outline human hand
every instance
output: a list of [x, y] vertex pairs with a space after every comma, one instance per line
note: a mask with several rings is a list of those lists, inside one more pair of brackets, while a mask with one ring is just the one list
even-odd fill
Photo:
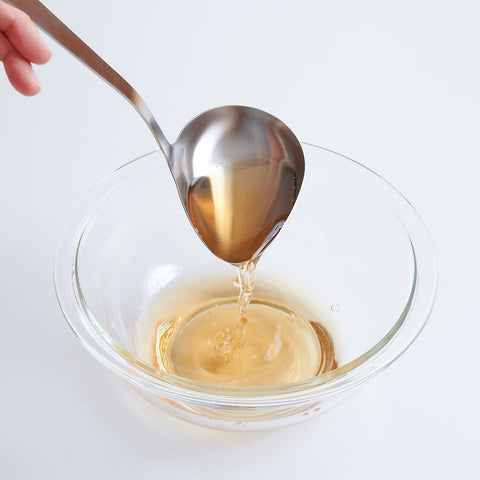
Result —
[[48, 62], [51, 57], [51, 52], [49, 48], [41, 38], [38, 30], [27, 14], [11, 6], [0, 0], [0, 61], [2, 61], [8, 78], [10, 82], [16, 90], [25, 95], [30, 96], [37, 94], [41, 89], [39, 80], [32, 68], [31, 63], [40, 64], [44, 64]]

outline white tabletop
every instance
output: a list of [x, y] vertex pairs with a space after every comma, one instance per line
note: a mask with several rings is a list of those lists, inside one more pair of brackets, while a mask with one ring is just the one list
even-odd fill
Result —
[[439, 256], [439, 295], [431, 319], [417, 341], [395, 364], [367, 384], [347, 402], [322, 417], [288, 429], [256, 434], [238, 434], [212, 431], [184, 423], [138, 403], [136, 397], [84, 350], [64, 321], [56, 301], [52, 279], [52, 264], [56, 243], [66, 216], [91, 185], [128, 160], [155, 148], [155, 142], [135, 111], [119, 96], [50, 40], [54, 55], [49, 65], [37, 69], [44, 89], [37, 98], [24, 98], [10, 88], [3, 73], [0, 77], [0, 302], [2, 314], [0, 324], [0, 479], [147, 479], [168, 478], [223, 479], [258, 478], [423, 479], [478, 478], [479, 376], [477, 372], [480, 337], [480, 229], [479, 224], [480, 128], [480, 5], [477, 0], [336, 2], [271, 0], [213, 1], [84, 0], [80, 2], [49, 0], [45, 4], [77, 32], [141, 92], [171, 141], [194, 114], [222, 104], [245, 104], [264, 109], [284, 120], [301, 139], [347, 154], [375, 170], [399, 188], [420, 212], [432, 235]]

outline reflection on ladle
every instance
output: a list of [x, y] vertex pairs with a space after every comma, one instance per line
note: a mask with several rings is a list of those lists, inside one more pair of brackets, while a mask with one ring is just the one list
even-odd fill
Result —
[[280, 230], [295, 203], [303, 178], [304, 171], [303, 154], [300, 144], [288, 128], [277, 119], [257, 109], [235, 106], [212, 109], [194, 119], [182, 132], [172, 147], [171, 166], [182, 201], [196, 231], [210, 250], [221, 259], [234, 264], [257, 258]]
[[210, 250], [221, 259], [234, 264], [257, 259], [279, 231], [289, 214], [297, 197], [304, 176], [304, 158], [301, 146], [292, 131], [278, 119], [267, 113], [257, 109], [240, 106], [226, 106], [207, 111], [195, 118], [183, 129], [175, 143], [170, 144], [142, 98], [130, 85], [41, 3], [36, 0], [7, 0], [13, 5], [26, 12], [34, 22], [127, 99], [140, 114], [149, 127], [166, 158], [184, 207], [196, 231]]

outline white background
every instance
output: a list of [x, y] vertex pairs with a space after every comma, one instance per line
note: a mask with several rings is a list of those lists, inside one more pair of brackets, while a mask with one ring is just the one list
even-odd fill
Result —
[[155, 479], [159, 478], [232, 479], [248, 478], [417, 479], [478, 478], [479, 381], [480, 199], [480, 3], [475, 0], [334, 1], [124, 0], [46, 0], [45, 4], [131, 82], [144, 97], [171, 141], [193, 115], [222, 104], [245, 104], [264, 109], [284, 120], [301, 139], [339, 151], [374, 169], [401, 190], [420, 212], [432, 235], [438, 253], [440, 278], [437, 302], [428, 325], [409, 351], [347, 402], [323, 417], [288, 429], [258, 434], [238, 434], [210, 431], [146, 409], [141, 410], [115, 377], [89, 356], [70, 331], [57, 306], [52, 281], [52, 265], [56, 243], [66, 216], [90, 186], [119, 166], [138, 155], [155, 149], [155, 142], [135, 111], [117, 94], [50, 40], [54, 55], [49, 65], [37, 69], [44, 88], [38, 98], [26, 99], [11, 89], [3, 73], [0, 77], [0, 479]]

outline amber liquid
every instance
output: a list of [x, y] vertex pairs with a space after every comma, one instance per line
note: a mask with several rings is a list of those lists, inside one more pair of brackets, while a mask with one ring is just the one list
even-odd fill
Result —
[[[147, 324], [142, 333], [139, 344], [141, 357], [161, 370], [194, 380], [218, 385], [245, 386], [277, 385], [308, 379], [336, 368], [333, 340], [318, 319], [302, 312], [283, 298], [280, 291], [263, 282], [253, 290], [253, 271], [240, 274], [227, 288], [225, 278], [207, 280], [203, 278], [179, 284], [165, 295], [151, 310]], [[235, 291], [243, 279], [248, 283], [242, 287], [243, 292], [252, 288], [249, 304], [242, 306], [248, 310], [242, 312]]]

